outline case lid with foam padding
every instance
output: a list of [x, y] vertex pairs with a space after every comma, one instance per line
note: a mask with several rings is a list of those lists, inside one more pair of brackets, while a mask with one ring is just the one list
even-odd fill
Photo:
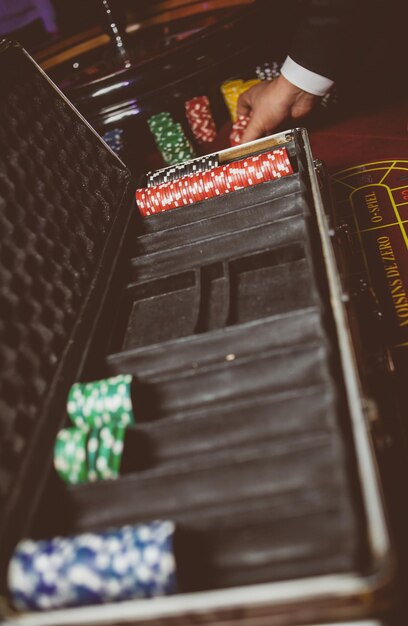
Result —
[[3, 40], [0, 44], [0, 237], [0, 312], [0, 386], [0, 529], [1, 559], [7, 557], [9, 547], [24, 533], [44, 482], [43, 475], [53, 449], [52, 443], [61, 422], [67, 390], [85, 357], [98, 311], [109, 282], [112, 263], [130, 213], [131, 176], [123, 164], [17, 44]]

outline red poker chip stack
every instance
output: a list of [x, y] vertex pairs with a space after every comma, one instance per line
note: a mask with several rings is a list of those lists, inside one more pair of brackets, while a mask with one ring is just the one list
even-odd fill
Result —
[[229, 137], [231, 146], [234, 146], [240, 144], [243, 133], [247, 127], [250, 121], [250, 117], [245, 115], [240, 115], [234, 124], [233, 124], [231, 133]]
[[136, 200], [138, 208], [142, 216], [147, 216], [171, 209], [189, 205], [204, 200], [279, 178], [294, 173], [285, 147], [250, 157], [202, 172], [198, 172], [171, 182], [163, 183], [156, 186], [138, 189], [136, 193]]
[[214, 141], [217, 133], [215, 123], [211, 112], [209, 100], [207, 96], [199, 96], [190, 100], [185, 103], [186, 116], [194, 136], [198, 143], [210, 143]]

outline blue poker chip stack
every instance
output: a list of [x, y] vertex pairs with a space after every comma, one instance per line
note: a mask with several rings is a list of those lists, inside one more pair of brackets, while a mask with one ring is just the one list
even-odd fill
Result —
[[116, 154], [120, 155], [124, 147], [123, 129], [115, 128], [110, 131], [106, 132], [103, 136], [104, 140], [108, 145]]
[[167, 521], [156, 521], [151, 523], [124, 527], [99, 533], [88, 533], [70, 537], [57, 537], [50, 540], [38, 541], [25, 540], [19, 543], [10, 562], [8, 573], [9, 594], [17, 610], [46, 610], [168, 595], [176, 592], [176, 569], [173, 549], [174, 523]]

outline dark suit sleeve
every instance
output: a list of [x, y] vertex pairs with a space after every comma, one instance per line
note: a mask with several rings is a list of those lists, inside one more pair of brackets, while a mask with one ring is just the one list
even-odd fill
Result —
[[[288, 55], [301, 66], [334, 81], [343, 93], [348, 92], [353, 101], [361, 97], [377, 101], [388, 92], [408, 93], [408, 83], [406, 79], [406, 27], [404, 18], [407, 0], [279, 0], [278, 10], [274, 0], [257, 0], [264, 21], [268, 29], [266, 48], [269, 58], [282, 60]], [[285, 35], [283, 39], [278, 39], [274, 30]], [[281, 18], [279, 12], [285, 13]]]
[[287, 54], [300, 65], [316, 73], [331, 79], [335, 81], [343, 65], [357, 55], [360, 42], [359, 34], [364, 13], [365, 0], [306, 0], [298, 4], [298, 24]]

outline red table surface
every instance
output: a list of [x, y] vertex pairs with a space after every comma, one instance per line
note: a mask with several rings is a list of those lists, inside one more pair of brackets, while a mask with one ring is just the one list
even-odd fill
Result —
[[363, 163], [397, 157], [408, 159], [408, 102], [396, 104], [375, 112], [367, 113], [360, 113], [321, 129], [310, 132], [312, 151], [314, 157], [324, 161], [330, 173]]

